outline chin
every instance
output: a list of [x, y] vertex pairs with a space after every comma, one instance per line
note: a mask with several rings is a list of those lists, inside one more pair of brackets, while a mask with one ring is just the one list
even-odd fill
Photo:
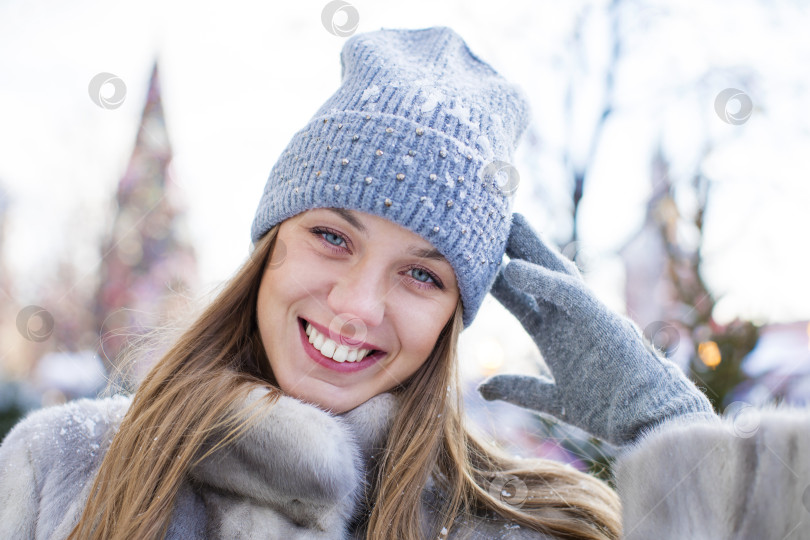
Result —
[[321, 407], [335, 414], [341, 414], [349, 411], [355, 408], [371, 398], [371, 396], [359, 399], [355, 398], [347, 399], [333, 399], [321, 400], [322, 404]]
[[329, 395], [294, 392], [288, 392], [282, 387], [287, 394], [299, 400], [316, 406], [333, 414], [340, 414], [348, 411], [363, 403], [366, 399], [359, 400], [355, 399], [344, 399], [334, 394], [334, 391]]

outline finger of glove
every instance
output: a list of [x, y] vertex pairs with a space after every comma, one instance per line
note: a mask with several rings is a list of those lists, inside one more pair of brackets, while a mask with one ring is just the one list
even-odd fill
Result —
[[496, 277], [490, 292], [513, 316], [515, 316], [525, 329], [531, 334], [539, 328], [542, 318], [542, 312], [535, 298], [531, 295], [517, 288], [508, 281], [504, 276], [504, 270], [505, 266], [502, 266]]
[[506, 280], [516, 288], [536, 298], [538, 303], [547, 302], [558, 307], [569, 314], [594, 303], [591, 294], [578, 278], [550, 270], [550, 269], [522, 260], [516, 259], [510, 261], [502, 271]]
[[493, 376], [484, 381], [478, 386], [478, 390], [482, 397], [489, 401], [498, 400], [507, 402], [525, 408], [540, 412], [544, 412], [558, 417], [562, 416], [562, 407], [557, 389], [553, 382], [549, 378], [525, 375], [507, 374]]
[[505, 253], [512, 259], [522, 259], [537, 264], [555, 271], [578, 277], [581, 276], [575, 264], [543, 241], [539, 234], [533, 230], [524, 216], [518, 213], [513, 213], [512, 223]]

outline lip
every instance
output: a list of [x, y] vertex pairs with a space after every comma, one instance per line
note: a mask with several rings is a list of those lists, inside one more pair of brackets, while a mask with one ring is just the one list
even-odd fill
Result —
[[[369, 367], [385, 356], [385, 352], [379, 350], [373, 354], [367, 356], [359, 362], [338, 362], [321, 354], [309, 341], [309, 337], [306, 335], [304, 323], [312, 322], [299, 318], [298, 321], [299, 332], [302, 344], [306, 352], [314, 361], [323, 366], [332, 370], [345, 373], [360, 371]], [[322, 331], [320, 325], [313, 325], [317, 330]], [[376, 347], [371, 346], [367, 347], [359, 347], [373, 349]], [[324, 335], [328, 335], [327, 331]]]

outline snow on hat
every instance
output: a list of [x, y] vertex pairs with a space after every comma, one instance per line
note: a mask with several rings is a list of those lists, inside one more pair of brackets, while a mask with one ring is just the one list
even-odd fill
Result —
[[251, 237], [254, 243], [275, 224], [312, 208], [334, 207], [361, 211], [384, 217], [414, 232], [431, 242], [453, 267], [459, 285], [465, 328], [471, 323], [491, 285], [501, 263], [511, 223], [511, 192], [515, 186], [511, 180], [504, 186], [502, 173], [511, 161], [513, 151], [528, 122], [529, 110], [521, 91], [476, 57], [458, 34], [445, 26], [418, 30], [385, 29], [356, 35], [346, 41], [341, 53], [342, 85], [293, 138], [272, 169], [252, 224]]

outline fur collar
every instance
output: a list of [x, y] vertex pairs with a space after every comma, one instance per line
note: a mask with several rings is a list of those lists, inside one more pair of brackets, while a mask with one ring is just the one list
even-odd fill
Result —
[[[217, 529], [209, 532], [220, 537], [237, 537], [240, 530], [244, 536], [246, 523], [253, 522], [267, 525], [268, 515], [290, 521], [290, 526], [308, 529], [315, 537], [341, 538], [350, 524], [365, 507], [364, 496], [368, 484], [367, 477], [374, 467], [375, 456], [383, 449], [389, 429], [399, 407], [398, 399], [391, 393], [383, 393], [342, 415], [330, 414], [315, 406], [287, 396], [281, 396], [276, 403], [259, 410], [258, 418], [237, 441], [214, 453], [193, 468], [190, 473], [193, 482], [199, 486]], [[267, 390], [257, 389], [250, 393], [243, 406], [249, 406], [266, 395]]]

